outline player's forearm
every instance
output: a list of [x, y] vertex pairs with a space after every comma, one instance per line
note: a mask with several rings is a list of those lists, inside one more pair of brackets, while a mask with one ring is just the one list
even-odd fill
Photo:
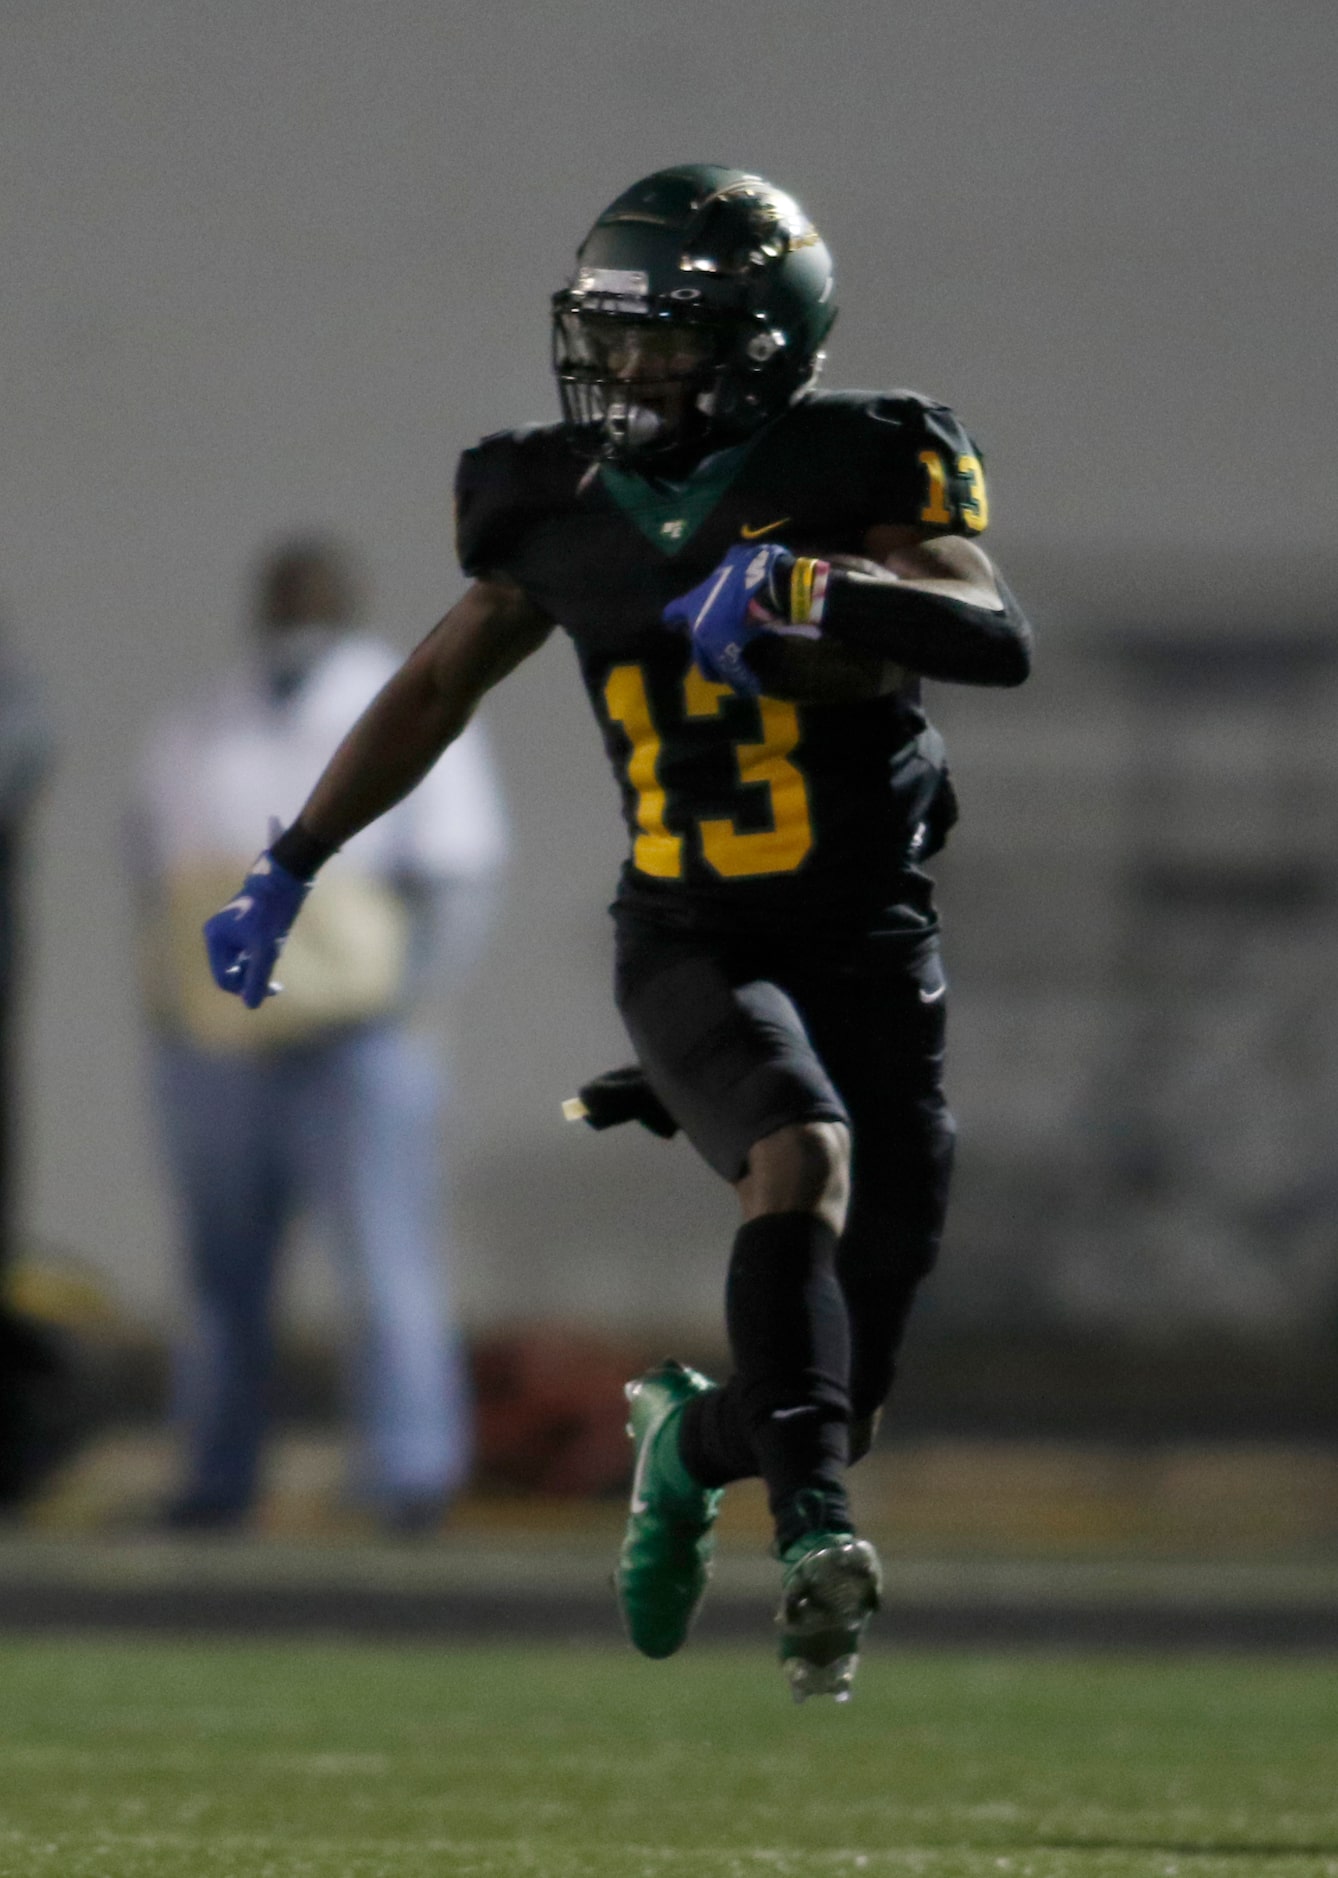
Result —
[[1030, 674], [1031, 629], [1016, 601], [1002, 581], [998, 582], [999, 607], [908, 584], [834, 569], [827, 578], [819, 622], [824, 636], [875, 653], [923, 676], [944, 681], [991, 686], [1017, 686]]
[[332, 758], [294, 824], [272, 847], [273, 858], [304, 881], [338, 848], [409, 794], [464, 728], [482, 696], [542, 644], [553, 626], [512, 582], [479, 579], [421, 643], [357, 721]]
[[470, 713], [470, 702], [447, 693], [436, 684], [428, 661], [417, 657], [409, 660], [374, 699], [340, 744], [293, 825], [274, 846], [275, 857], [301, 878], [307, 878], [337, 849], [412, 792], [464, 726]]

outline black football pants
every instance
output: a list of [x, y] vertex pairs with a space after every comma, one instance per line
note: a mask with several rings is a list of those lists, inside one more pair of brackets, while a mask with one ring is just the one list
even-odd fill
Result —
[[935, 1262], [946, 1208], [955, 1130], [942, 1089], [946, 990], [936, 935], [862, 933], [837, 939], [730, 938], [673, 932], [621, 912], [618, 919], [616, 1000], [649, 1082], [704, 1158], [731, 1183], [741, 1178], [753, 1143], [788, 1123], [824, 1119], [847, 1122], [852, 1136], [852, 1197], [835, 1264], [850, 1320], [850, 1416], [859, 1422], [883, 1404], [892, 1384], [896, 1356], [917, 1286]]

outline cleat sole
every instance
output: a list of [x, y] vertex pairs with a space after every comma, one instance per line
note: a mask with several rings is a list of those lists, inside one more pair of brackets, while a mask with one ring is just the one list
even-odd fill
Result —
[[788, 1575], [778, 1615], [782, 1666], [796, 1703], [814, 1696], [827, 1696], [841, 1703], [850, 1700], [863, 1632], [881, 1600], [881, 1575], [876, 1554], [869, 1543], [852, 1537], [821, 1544], [795, 1562]]

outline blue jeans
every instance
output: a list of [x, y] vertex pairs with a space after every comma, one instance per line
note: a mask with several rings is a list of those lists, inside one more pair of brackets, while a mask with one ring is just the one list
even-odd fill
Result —
[[318, 1042], [250, 1056], [214, 1056], [173, 1040], [158, 1045], [154, 1070], [166, 1144], [185, 1219], [191, 1321], [175, 1365], [175, 1416], [186, 1446], [186, 1478], [180, 1498], [197, 1509], [244, 1512], [256, 1496], [273, 1356], [271, 1309], [278, 1256], [287, 1230], [298, 1213], [311, 1211], [338, 1261], [351, 1306], [350, 1392], [359, 1440], [354, 1484], [363, 1497], [388, 1508], [411, 1498], [448, 1497], [463, 1483], [470, 1461], [469, 1399], [462, 1360], [450, 1323], [442, 1255], [441, 1128], [443, 1081], [440, 1062], [425, 1042], [389, 1025], [361, 1027]]

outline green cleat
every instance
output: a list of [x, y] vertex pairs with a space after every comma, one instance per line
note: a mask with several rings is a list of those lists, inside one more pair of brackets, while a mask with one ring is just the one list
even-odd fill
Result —
[[615, 1569], [613, 1581], [625, 1627], [634, 1646], [646, 1656], [658, 1659], [670, 1656], [683, 1645], [706, 1588], [714, 1543], [713, 1530], [724, 1489], [705, 1489], [692, 1482], [677, 1455], [675, 1432], [679, 1415], [688, 1401], [713, 1387], [707, 1378], [671, 1359], [625, 1386], [630, 1406], [628, 1429], [635, 1446], [636, 1460], [626, 1532]]
[[796, 1703], [814, 1695], [829, 1695], [839, 1702], [849, 1701], [863, 1633], [881, 1598], [881, 1569], [873, 1546], [850, 1533], [815, 1531], [804, 1535], [783, 1553], [783, 1591], [776, 1621], [780, 1631], [780, 1659]]

